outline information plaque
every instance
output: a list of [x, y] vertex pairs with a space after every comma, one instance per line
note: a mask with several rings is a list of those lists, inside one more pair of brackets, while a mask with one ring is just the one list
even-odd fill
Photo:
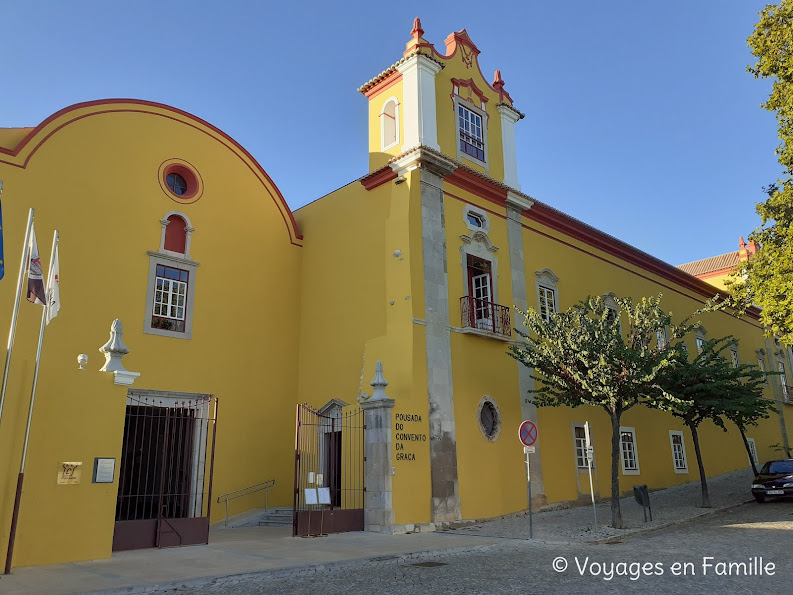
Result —
[[331, 504], [330, 493], [330, 487], [321, 487], [317, 489], [318, 493], [318, 500], [319, 504], [327, 504], [327, 505]]
[[92, 483], [113, 483], [115, 467], [115, 458], [104, 458], [96, 457], [94, 460], [93, 476]]

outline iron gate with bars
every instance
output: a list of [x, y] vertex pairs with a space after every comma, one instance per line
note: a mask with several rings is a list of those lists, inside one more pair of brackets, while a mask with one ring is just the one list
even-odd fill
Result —
[[333, 406], [329, 410], [320, 412], [304, 404], [297, 404], [293, 531], [293, 536], [307, 536], [350, 531], [362, 531], [364, 527], [365, 474], [365, 412], [358, 406], [351, 407]]
[[204, 544], [208, 542], [217, 413], [217, 397], [192, 394], [190, 399], [167, 396], [141, 398], [130, 394], [127, 401], [112, 551], [159, 547]]

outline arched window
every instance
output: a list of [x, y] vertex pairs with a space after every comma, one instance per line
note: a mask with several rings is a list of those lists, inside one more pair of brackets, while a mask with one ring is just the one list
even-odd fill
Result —
[[384, 150], [391, 148], [399, 142], [399, 118], [398, 101], [395, 97], [391, 97], [386, 101], [380, 114], [381, 126], [381, 149]]
[[170, 215], [167, 219], [168, 224], [165, 229], [164, 249], [182, 254], [186, 253], [186, 235], [185, 230], [187, 225], [184, 219], [178, 215]]

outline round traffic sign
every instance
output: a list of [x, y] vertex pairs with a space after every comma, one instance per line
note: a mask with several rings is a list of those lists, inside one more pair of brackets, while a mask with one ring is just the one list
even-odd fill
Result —
[[536, 442], [538, 433], [537, 426], [532, 421], [526, 420], [521, 423], [519, 430], [519, 438], [521, 443], [525, 446], [532, 446]]

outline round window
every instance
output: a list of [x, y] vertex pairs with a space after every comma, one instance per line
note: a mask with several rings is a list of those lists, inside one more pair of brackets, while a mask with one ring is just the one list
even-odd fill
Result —
[[172, 192], [178, 196], [181, 196], [187, 193], [187, 184], [184, 178], [180, 175], [176, 173], [172, 173], [167, 175], [166, 182], [169, 188]]
[[480, 401], [477, 414], [477, 420], [480, 430], [485, 438], [489, 441], [495, 441], [499, 435], [502, 424], [500, 410], [492, 398], [486, 396]]
[[182, 203], [192, 203], [198, 200], [201, 196], [203, 192], [203, 183], [200, 176], [194, 167], [186, 161], [178, 159], [171, 159], [161, 164], [159, 173], [161, 186], [163, 190], [172, 200]]

